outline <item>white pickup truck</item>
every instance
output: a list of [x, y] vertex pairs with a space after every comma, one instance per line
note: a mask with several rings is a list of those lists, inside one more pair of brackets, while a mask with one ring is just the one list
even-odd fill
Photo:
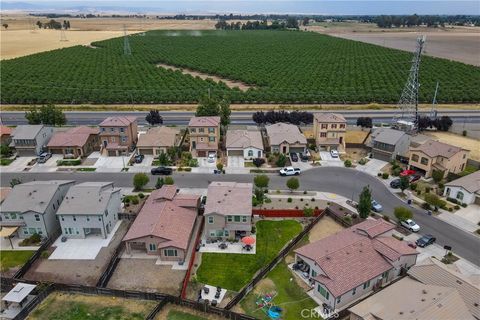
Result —
[[279, 172], [281, 176], [286, 176], [299, 175], [301, 173], [301, 169], [300, 168], [288, 167], [284, 167], [286, 168], [282, 168]]

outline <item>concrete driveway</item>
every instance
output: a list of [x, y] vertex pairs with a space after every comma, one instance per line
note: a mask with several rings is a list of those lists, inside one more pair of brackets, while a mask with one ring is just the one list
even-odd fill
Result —
[[36, 158], [34, 157], [17, 157], [11, 164], [7, 166], [1, 166], [1, 171], [4, 172], [22, 172], [26, 168], [28, 163], [32, 160]]
[[388, 162], [376, 159], [371, 159], [364, 165], [357, 165], [356, 168], [357, 170], [362, 171], [370, 175], [375, 176], [379, 173], [382, 168], [388, 164]]
[[53, 156], [44, 163], [36, 163], [30, 170], [30, 172], [55, 172], [59, 168], [57, 165], [57, 161], [63, 159], [63, 155], [54, 154]]
[[339, 167], [343, 167], [344, 165], [340, 157], [334, 158], [331, 156], [330, 152], [326, 151], [320, 151], [319, 153], [321, 160], [320, 162], [322, 166], [328, 166]]
[[145, 157], [141, 163], [135, 163], [131, 166], [129, 167], [129, 171], [132, 172], [150, 172], [153, 166], [152, 165], [153, 159], [154, 161], [154, 156], [152, 155], [145, 155]]
[[124, 166], [126, 167], [128, 166], [129, 156], [103, 156], [99, 155], [98, 159], [94, 165], [95, 169], [96, 167], [96, 172], [120, 172]]
[[228, 156], [227, 161], [227, 167], [230, 168], [244, 168], [244, 158], [241, 156]]

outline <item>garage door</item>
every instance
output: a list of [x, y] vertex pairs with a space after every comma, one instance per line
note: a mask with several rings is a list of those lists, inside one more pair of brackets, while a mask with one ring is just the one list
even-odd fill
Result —
[[372, 154], [374, 159], [376, 159], [388, 162], [391, 161], [391, 157], [389, 155], [373, 151]]
[[228, 156], [243, 156], [243, 150], [228, 150], [227, 153], [228, 151]]
[[301, 153], [305, 152], [304, 151], [304, 148], [300, 147], [295, 147], [297, 148], [290, 148], [290, 152]]
[[31, 157], [36, 156], [36, 150], [34, 149], [17, 149], [17, 153], [19, 157], [20, 156]]
[[144, 148], [146, 149], [138, 149], [138, 153], [140, 154], [147, 155], [153, 155], [153, 149], [149, 148]]

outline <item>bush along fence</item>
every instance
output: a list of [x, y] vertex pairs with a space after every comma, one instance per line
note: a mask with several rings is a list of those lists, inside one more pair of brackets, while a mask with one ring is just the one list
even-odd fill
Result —
[[240, 291], [225, 307], [225, 309], [229, 310], [237, 304], [253, 289], [255, 285], [267, 275], [292, 249], [295, 245], [299, 243], [304, 236], [309, 232], [328, 211], [328, 207], [323, 211], [303, 230], [291, 241], [286, 245], [274, 259], [266, 266], [262, 268], [248, 284], [243, 287]]
[[[282, 209], [284, 210], [278, 209], [252, 209], [253, 215], [254, 215], [266, 217], [271, 218], [277, 218], [282, 217], [286, 218], [290, 218], [309, 217], [307, 216], [306, 216], [303, 210], [297, 209]], [[321, 209], [314, 209], [312, 216], [316, 217], [322, 214], [323, 210]]]
[[195, 260], [197, 250], [196, 249], [201, 240], [201, 236], [204, 224], [204, 220], [202, 216], [198, 218], [201, 219], [199, 228], [196, 237], [193, 248], [191, 248], [192, 251], [188, 267], [183, 283], [180, 297], [184, 299], [186, 296], [186, 292], [192, 270], [193, 265]]

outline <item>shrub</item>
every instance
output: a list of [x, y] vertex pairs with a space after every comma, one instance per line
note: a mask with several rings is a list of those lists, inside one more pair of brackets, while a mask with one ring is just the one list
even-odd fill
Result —
[[134, 189], [138, 191], [138, 190], [142, 190], [144, 186], [148, 184], [149, 180], [149, 177], [144, 173], [138, 173], [134, 175], [133, 181]]
[[350, 225], [352, 224], [352, 218], [349, 216], [345, 216], [342, 218], [344, 222]]
[[390, 221], [390, 218], [388, 216], [384, 215], [383, 214], [382, 219], [383, 219], [388, 222]]
[[174, 183], [174, 179], [171, 177], [169, 176], [165, 178], [164, 183], [167, 185], [173, 185]]
[[462, 132], [462, 136], [466, 137], [467, 135], [467, 130], [463, 130]]
[[284, 167], [287, 161], [287, 157], [283, 154], [279, 154], [279, 155], [276, 161], [276, 166], [279, 167]]
[[315, 200], [315, 198], [311, 198], [311, 201], [314, 202]]
[[222, 171], [224, 166], [223, 165], [221, 162], [218, 162], [216, 165], [217, 169], [221, 171]]
[[292, 202], [292, 198], [290, 196], [287, 200], [288, 203], [291, 203]]
[[438, 197], [437, 195], [428, 193], [429, 194], [425, 194], [424, 198], [426, 202], [433, 206], [435, 206], [435, 208], [439, 207], [440, 208], [445, 208], [446, 204], [446, 201], [443, 200]]
[[131, 200], [129, 196], [125, 196], [123, 200], [124, 203], [126, 204], [130, 203]]
[[417, 195], [421, 195], [422, 194], [421, 190], [416, 190]]
[[359, 160], [358, 162], [359, 163], [357, 164], [364, 165], [368, 162], [363, 158]]
[[454, 208], [455, 210], [459, 210], [460, 208], [460, 206], [459, 205], [455, 205]]
[[[448, 210], [449, 212], [453, 212], [453, 208], [449, 207]], [[436, 209], [435, 211], [437, 211]]]
[[304, 190], [303, 193], [305, 195], [308, 193], [307, 190]]
[[286, 183], [286, 185], [290, 190], [292, 192], [297, 189], [299, 188], [299, 180], [297, 178], [291, 177], [293, 178], [288, 179]]
[[81, 160], [79, 159], [75, 159], [71, 160], [58, 160], [57, 162], [57, 166], [76, 166], [81, 164]]
[[467, 204], [466, 203], [462, 203], [461, 205], [463, 208], [467, 207]]
[[303, 202], [303, 198], [300, 198], [300, 201]]
[[430, 187], [425, 187], [425, 188], [424, 192], [426, 193], [430, 193], [431, 189]]
[[417, 184], [410, 184], [410, 189], [414, 191], [416, 190], [417, 186]]
[[253, 159], [252, 163], [253, 161], [253, 163], [257, 168], [262, 166], [265, 162], [266, 161], [262, 158], [257, 158]]
[[426, 210], [430, 210], [431, 208], [430, 204], [429, 204], [425, 202], [423, 203], [422, 203], [421, 207]]
[[303, 212], [304, 216], [309, 217], [313, 216], [314, 213], [314, 209], [313, 208], [309, 208], [305, 207], [303, 210]]
[[385, 173], [382, 174], [382, 178], [384, 179], [388, 179], [389, 178], [389, 174], [385, 172]]
[[156, 189], [160, 189], [164, 184], [164, 179], [162, 178], [157, 178], [157, 180], [155, 186]]
[[256, 227], [254, 226], [252, 226], [251, 231], [252, 234], [255, 234], [256, 232]]
[[269, 179], [270, 180], [268, 176], [263, 174], [264, 175], [256, 175], [254, 178], [254, 183], [256, 187], [261, 188], [268, 188], [269, 183]]
[[382, 173], [380, 172], [378, 172], [377, 175], [377, 177], [382, 177]]
[[413, 214], [411, 210], [405, 207], [395, 207], [394, 209], [394, 213], [395, 217], [399, 220], [404, 220], [411, 219], [413, 216]]
[[351, 167], [352, 166], [352, 162], [351, 161], [347, 159], [347, 160], [344, 161], [344, 166], [347, 167]]
[[264, 202], [266, 203], [270, 203], [273, 201], [269, 198], [265, 198]]
[[42, 257], [40, 258], [47, 259], [50, 255], [50, 254], [47, 250], [43, 250], [45, 251], [42, 251], [40, 255]]
[[392, 170], [392, 175], [395, 176], [399, 176], [402, 171], [403, 170], [399, 167], [396, 168]]
[[142, 199], [146, 196], [142, 193], [139, 193], [138, 196], [141, 200]]

